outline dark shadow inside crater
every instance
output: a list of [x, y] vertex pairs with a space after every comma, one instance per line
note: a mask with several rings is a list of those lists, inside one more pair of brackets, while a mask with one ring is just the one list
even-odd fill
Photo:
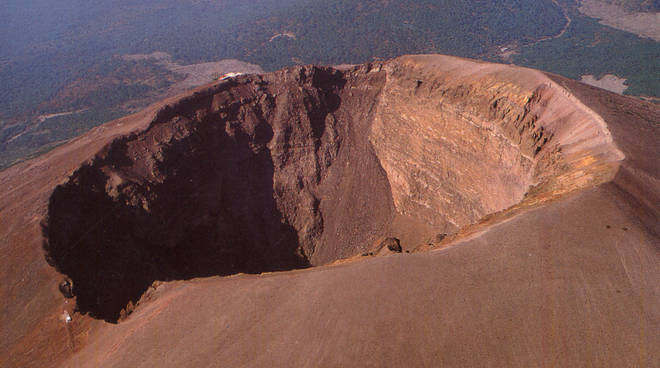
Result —
[[[155, 280], [170, 280], [239, 273], [256, 273], [306, 267], [310, 265], [299, 249], [297, 233], [283, 218], [276, 205], [273, 193], [273, 160], [265, 144], [272, 139], [272, 128], [263, 120], [257, 124], [252, 138], [240, 130], [230, 135], [226, 130], [224, 122], [203, 122], [192, 126], [190, 134], [184, 138], [164, 146], [162, 159], [158, 168], [166, 179], [161, 183], [129, 181], [121, 185], [119, 194], [112, 197], [107, 189], [110, 179], [101, 168], [109, 163], [97, 160], [78, 169], [66, 183], [57, 187], [50, 197], [47, 220], [43, 223], [44, 248], [48, 262], [71, 279], [79, 311], [115, 323], [128, 302], [135, 303]], [[126, 156], [127, 139], [115, 141], [105, 159], [121, 165], [131, 163]]]

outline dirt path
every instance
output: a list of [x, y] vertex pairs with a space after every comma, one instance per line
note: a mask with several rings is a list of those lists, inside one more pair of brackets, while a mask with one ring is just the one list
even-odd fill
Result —
[[[538, 39], [527, 44], [523, 43], [519, 45], [504, 44], [497, 47], [498, 51], [496, 53], [497, 57], [506, 62], [510, 62], [513, 55], [519, 54], [521, 49], [527, 47], [532, 47], [541, 42], [556, 39], [562, 37], [568, 30], [572, 23], [572, 19], [565, 8], [560, 5], [556, 0], [551, 0], [553, 4], [560, 8], [566, 20], [566, 22], [562, 29], [556, 35], [545, 36]], [[479, 56], [484, 57], [492, 56], [487, 53]]]
[[558, 34], [551, 36], [542, 37], [542, 38], [533, 43], [527, 46], [533, 46], [541, 42], [545, 41], [559, 38], [563, 36], [570, 26], [572, 24], [572, 20], [568, 14], [568, 13], [565, 8], [560, 5], [556, 0], [552, 0], [553, 4], [561, 9], [566, 20], [566, 24]]

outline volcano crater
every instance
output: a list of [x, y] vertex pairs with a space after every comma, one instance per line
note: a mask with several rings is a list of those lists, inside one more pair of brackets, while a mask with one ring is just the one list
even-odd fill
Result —
[[129, 303], [136, 303], [154, 281], [296, 269], [325, 264], [369, 251], [385, 237], [398, 237], [409, 251], [440, 234], [451, 234], [493, 213], [504, 211], [526, 201], [537, 201], [611, 179], [622, 156], [599, 117], [543, 74], [525, 69], [472, 62], [472, 68], [454, 69], [452, 58], [427, 60], [422, 56], [409, 56], [382, 63], [367, 64], [339, 70], [328, 67], [302, 66], [262, 75], [245, 75], [202, 88], [160, 109], [148, 126], [113, 141], [53, 190], [43, 226], [44, 248], [48, 262], [70, 279], [79, 312], [115, 323]]

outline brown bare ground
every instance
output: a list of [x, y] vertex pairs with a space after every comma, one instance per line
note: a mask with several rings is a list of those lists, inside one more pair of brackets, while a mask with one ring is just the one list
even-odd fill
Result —
[[580, 12], [590, 17], [596, 18], [600, 19], [600, 23], [615, 28], [636, 34], [642, 37], [650, 38], [660, 42], [660, 13], [628, 12], [621, 6], [604, 2], [599, 0], [582, 0], [581, 5], [579, 8]]
[[[554, 367], [558, 366], [653, 367], [660, 365], [660, 276], [660, 110], [657, 106], [535, 70], [436, 55], [406, 57], [340, 71], [327, 68], [302, 67], [210, 85], [95, 129], [46, 155], [0, 172], [0, 251], [5, 255], [0, 262], [0, 296], [6, 304], [0, 317], [0, 365], [14, 367], [60, 366], [83, 367], [167, 366], [462, 366]], [[266, 219], [264, 209], [279, 209], [282, 223], [298, 234], [297, 250], [315, 267], [305, 270], [160, 282], [145, 290], [133, 312], [115, 325], [82, 315], [56, 289], [62, 276], [45, 262], [40, 222], [51, 225], [48, 240], [83, 231], [91, 251], [104, 249], [101, 235], [127, 237], [150, 230], [149, 226], [103, 233], [84, 225], [88, 219], [112, 228], [106, 213], [98, 213], [86, 196], [124, 196], [117, 203], [128, 217], [157, 204], [196, 226], [211, 218], [219, 226], [228, 219], [210, 211], [212, 203], [224, 203], [236, 218], [260, 219], [240, 235], [254, 255], [283, 256], [264, 234], [280, 225]], [[211, 147], [219, 165], [231, 165], [235, 155], [272, 163], [265, 172], [275, 190], [263, 200], [214, 198], [208, 185], [186, 184], [199, 178], [193, 157]], [[77, 275], [108, 276], [107, 283], [90, 284], [104, 298], [117, 270], [110, 255], [72, 260], [66, 251], [54, 260]], [[406, 250], [428, 247], [429, 251], [354, 258], [352, 262], [323, 265], [360, 254], [382, 237], [397, 236]], [[230, 176], [214, 187], [218, 192], [257, 189], [257, 172], [236, 189]], [[153, 228], [185, 239], [186, 221]], [[55, 199], [68, 199], [59, 207], [62, 227], [46, 217]], [[174, 198], [187, 193], [202, 196], [191, 206]], [[220, 147], [201, 145], [232, 134], [239, 146], [225, 139]], [[84, 254], [89, 249], [67, 241], [64, 248]], [[106, 181], [82, 186], [86, 173]], [[172, 184], [171, 203], [158, 191]], [[64, 309], [74, 318], [69, 325], [60, 320]], [[148, 269], [150, 261], [123, 271]], [[147, 184], [152, 194], [143, 196], [138, 189]], [[437, 233], [451, 234], [433, 245]], [[207, 261], [213, 254], [200, 254], [199, 261]], [[215, 172], [199, 168], [215, 179]], [[221, 121], [222, 131], [212, 130]]]
[[621, 94], [628, 88], [625, 84], [626, 80], [625, 78], [620, 78], [614, 75], [607, 74], [598, 79], [592, 75], [582, 75], [580, 82], [587, 84], [607, 90], [616, 93]]
[[234, 59], [228, 59], [211, 62], [183, 65], [174, 62], [169, 54], [157, 51], [150, 54], [133, 54], [121, 56], [127, 60], [153, 60], [164, 67], [168, 70], [175, 73], [184, 75], [185, 79], [172, 85], [164, 95], [170, 96], [178, 94], [184, 91], [210, 82], [222, 75], [230, 72], [251, 74], [258, 73], [263, 73], [263, 69], [259, 65], [249, 63]]

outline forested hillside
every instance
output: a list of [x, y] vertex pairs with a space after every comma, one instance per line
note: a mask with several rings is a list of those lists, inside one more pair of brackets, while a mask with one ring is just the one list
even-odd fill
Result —
[[[0, 27], [0, 168], [78, 134], [88, 128], [132, 111], [166, 92], [170, 86], [185, 77], [153, 60], [127, 60], [123, 55], [165, 52], [177, 63], [184, 65], [227, 59], [236, 59], [260, 65], [266, 72], [291, 65], [313, 63], [332, 64], [355, 63], [413, 53], [440, 53], [527, 65], [577, 78], [584, 74], [602, 75], [609, 73], [627, 79], [630, 88], [625, 93], [659, 96], [658, 85], [660, 47], [658, 43], [603, 26], [579, 14], [574, 0], [470, 0], [458, 2], [451, 0], [252, 0], [163, 0], [127, 1], [37, 0], [31, 1], [5, 0], [0, 7], [0, 17], [6, 20]], [[642, 7], [658, 2], [638, 1]]]

